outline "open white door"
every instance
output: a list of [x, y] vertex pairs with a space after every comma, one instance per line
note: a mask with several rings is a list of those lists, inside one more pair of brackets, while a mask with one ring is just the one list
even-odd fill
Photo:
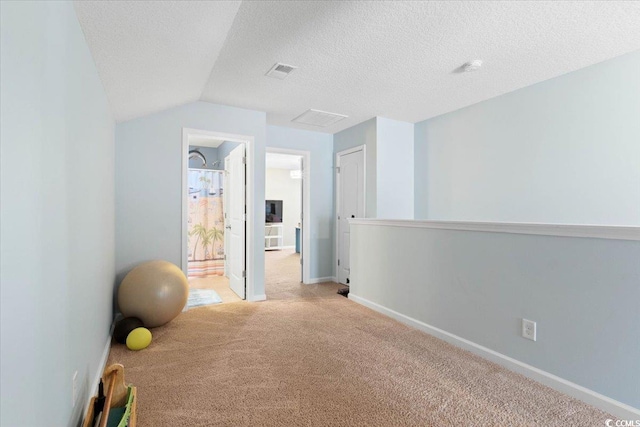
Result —
[[301, 197], [300, 202], [301, 206], [300, 223], [300, 239], [299, 243], [300, 253], [300, 282], [304, 284], [304, 264], [305, 260], [304, 243], [304, 228], [306, 225], [304, 222], [305, 213], [304, 208], [305, 192], [304, 194], [305, 182], [305, 170], [304, 157], [301, 157], [300, 160], [301, 182], [300, 189], [301, 187]]
[[229, 244], [225, 250], [230, 288], [241, 298], [245, 300], [246, 284], [245, 257], [246, 213], [245, 200], [245, 184], [246, 180], [245, 163], [245, 145], [241, 144], [233, 150], [225, 160], [225, 174], [227, 178], [227, 186], [224, 191], [227, 192], [227, 223], [225, 233], [229, 235], [225, 240]]
[[350, 232], [348, 220], [352, 218], [360, 218], [364, 217], [365, 204], [364, 197], [365, 185], [364, 187], [365, 173], [364, 152], [362, 148], [356, 151], [352, 150], [337, 155], [337, 207], [338, 233], [337, 274], [339, 283], [347, 284], [350, 273]]
[[224, 276], [228, 278], [230, 277], [229, 269], [228, 256], [228, 250], [230, 243], [230, 237], [231, 233], [227, 231], [231, 228], [230, 225], [230, 219], [228, 214], [229, 204], [229, 187], [228, 160], [228, 156], [224, 160], [223, 183], [222, 189], [223, 193], [223, 212], [224, 230], [225, 228], [224, 237], [224, 249], [225, 253], [224, 262]]

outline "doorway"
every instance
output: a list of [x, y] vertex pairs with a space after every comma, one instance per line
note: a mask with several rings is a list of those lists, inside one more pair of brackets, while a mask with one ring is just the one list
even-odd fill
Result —
[[253, 299], [253, 276], [250, 272], [252, 243], [251, 238], [251, 184], [249, 178], [251, 171], [252, 138], [235, 135], [190, 129], [183, 129], [183, 228], [182, 268], [189, 281], [190, 293], [187, 307]]
[[310, 214], [310, 153], [306, 151], [267, 148], [265, 162], [265, 289], [268, 295], [281, 291], [287, 286], [299, 287], [301, 283], [309, 283], [310, 271], [310, 238], [311, 230], [309, 218]]
[[350, 233], [349, 218], [363, 218], [365, 214], [365, 146], [360, 146], [339, 152], [336, 156], [336, 216], [337, 220], [336, 235], [336, 263], [337, 279], [339, 283], [348, 285], [350, 280], [350, 258], [349, 254], [350, 246]]
[[[224, 257], [227, 246], [224, 242], [224, 211], [226, 207], [222, 200], [222, 194], [228, 187], [223, 184], [224, 170], [210, 169], [215, 162], [210, 162], [211, 155], [215, 148], [190, 146], [190, 153], [202, 153], [202, 163], [200, 158], [191, 158], [188, 173], [188, 215], [187, 220], [188, 234], [187, 249], [188, 253], [187, 266], [187, 275], [189, 286], [188, 306], [193, 307], [241, 300], [238, 296], [229, 291], [229, 280], [224, 271]], [[199, 167], [193, 167], [197, 161]]]

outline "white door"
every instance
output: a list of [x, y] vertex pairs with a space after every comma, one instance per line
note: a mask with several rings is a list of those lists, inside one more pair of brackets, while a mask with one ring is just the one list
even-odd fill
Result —
[[349, 255], [350, 245], [350, 233], [348, 220], [351, 218], [363, 218], [365, 213], [364, 193], [365, 189], [364, 182], [365, 178], [364, 165], [364, 150], [360, 150], [348, 152], [344, 154], [338, 153], [337, 160], [337, 208], [338, 230], [338, 252], [337, 256], [338, 274], [338, 283], [347, 284], [350, 273], [350, 259]]
[[305, 195], [304, 191], [305, 183], [305, 171], [304, 158], [301, 156], [300, 161], [301, 181], [300, 179], [301, 197], [300, 202], [301, 206], [299, 239], [300, 259], [300, 282], [304, 284], [304, 268], [305, 256], [303, 248], [304, 248], [304, 233], [303, 231], [305, 226], [304, 219], [305, 212], [304, 211], [304, 205]]
[[225, 232], [224, 233], [224, 249], [225, 253], [224, 262], [224, 276], [229, 278], [230, 274], [229, 271], [228, 254], [228, 250], [230, 243], [230, 237], [231, 233], [226, 231], [230, 229], [230, 219], [228, 214], [229, 204], [229, 177], [228, 170], [229, 166], [228, 161], [229, 157], [227, 156], [224, 160], [223, 183], [222, 187], [223, 197], [223, 211]]
[[241, 298], [245, 300], [245, 285], [246, 281], [245, 262], [245, 235], [246, 231], [245, 192], [246, 175], [245, 170], [245, 147], [242, 143], [225, 158], [225, 167], [228, 185], [226, 189], [228, 204], [227, 214], [228, 218], [228, 224], [224, 234], [229, 234], [228, 240], [228, 246], [225, 250], [227, 258], [230, 288]]

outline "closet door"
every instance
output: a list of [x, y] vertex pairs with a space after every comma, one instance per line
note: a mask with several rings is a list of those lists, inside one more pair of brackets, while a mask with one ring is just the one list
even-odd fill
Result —
[[363, 148], [337, 153], [337, 172], [336, 176], [337, 190], [337, 231], [338, 235], [337, 244], [337, 278], [339, 283], [348, 284], [350, 272], [350, 231], [349, 218], [363, 218], [365, 213], [364, 188], [365, 173], [364, 169], [365, 161]]

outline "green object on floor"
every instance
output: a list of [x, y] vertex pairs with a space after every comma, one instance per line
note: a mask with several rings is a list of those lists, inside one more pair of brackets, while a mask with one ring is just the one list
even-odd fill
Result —
[[116, 408], [112, 408], [109, 412], [109, 417], [107, 423], [107, 427], [120, 427], [120, 424], [126, 412], [126, 408], [124, 407], [118, 407]]
[[129, 421], [131, 414], [131, 409], [133, 402], [134, 397], [132, 393], [131, 387], [129, 387], [127, 397], [127, 403], [125, 407], [117, 407], [111, 408], [109, 412], [109, 416], [107, 422], [107, 427], [128, 427]]

